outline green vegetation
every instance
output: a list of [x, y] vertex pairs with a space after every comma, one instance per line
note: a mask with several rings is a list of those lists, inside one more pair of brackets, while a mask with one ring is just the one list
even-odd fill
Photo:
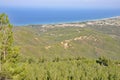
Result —
[[13, 46], [13, 38], [12, 29], [12, 25], [9, 23], [8, 16], [4, 14], [0, 14], [0, 80], [7, 80], [5, 79], [10, 78], [9, 73], [8, 72], [10, 71], [6, 70], [7, 68], [6, 67], [8, 66], [4, 66], [8, 63], [11, 64], [17, 61], [16, 58], [17, 60], [18, 52], [17, 47]]
[[[52, 28], [43, 27], [45, 28], [37, 27], [16, 27], [13, 29], [14, 35], [13, 37], [12, 29], [12, 25], [10, 25], [8, 18], [5, 14], [0, 14], [0, 24], [1, 22], [0, 29], [0, 64], [0, 80], [120, 80], [120, 62], [119, 60], [120, 56], [119, 52], [120, 54], [119, 48], [120, 50], [120, 44], [119, 40], [108, 35], [89, 28], [67, 27], [62, 28], [58, 27]], [[15, 41], [12, 41], [14, 37]], [[20, 51], [20, 47], [21, 49], [23, 51]], [[106, 57], [101, 57], [101, 56], [105, 56]]]
[[14, 27], [13, 32], [14, 30], [15, 45], [17, 45], [21, 46], [21, 53], [22, 53], [27, 56], [31, 56], [38, 57], [43, 56], [49, 58], [53, 58], [57, 56], [67, 58], [65, 57], [72, 56], [79, 56], [89, 58], [98, 58], [101, 56], [105, 56], [112, 59], [120, 59], [120, 39], [114, 38], [107, 34], [102, 33], [90, 28], [91, 27], [85, 27], [81, 28], [77, 27], [59, 27], [55, 26], [54, 28], [48, 27]]
[[[24, 71], [22, 72], [20, 72], [20, 76], [16, 76], [16, 80], [119, 80], [120, 78], [120, 66], [117, 65], [119, 65], [116, 61], [112, 61], [112, 62], [108, 60], [107, 59], [103, 59], [103, 62], [107, 64], [107, 66], [104, 66], [104, 64], [103, 65], [96, 62], [96, 60], [90, 60], [83, 58], [75, 57], [77, 58], [72, 58], [64, 59], [56, 58], [50, 61], [47, 61], [47, 60], [43, 58], [36, 61], [33, 60], [35, 59], [27, 59], [29, 60], [24, 62], [24, 66], [21, 67], [24, 67]], [[105, 60], [109, 61], [109, 62], [104, 61]], [[102, 61], [100, 60], [102, 59], [98, 60], [98, 61]]]

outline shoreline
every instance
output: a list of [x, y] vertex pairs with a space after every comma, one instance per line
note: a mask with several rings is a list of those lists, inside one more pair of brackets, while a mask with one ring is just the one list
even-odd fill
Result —
[[38, 24], [39, 23], [34, 24], [36, 23], [32, 24], [24, 24], [18, 25], [14, 25], [15, 27], [24, 26], [37, 25], [54, 25], [63, 24], [67, 24], [78, 23], [87, 22], [98, 21], [111, 19], [118, 18], [120, 18], [120, 16], [115, 16], [111, 17], [108, 17], [96, 19], [81, 20], [82, 21], [78, 20], [80, 21], [70, 21], [66, 22], [68, 21], [64, 22], [60, 22], [50, 23], [40, 23]]

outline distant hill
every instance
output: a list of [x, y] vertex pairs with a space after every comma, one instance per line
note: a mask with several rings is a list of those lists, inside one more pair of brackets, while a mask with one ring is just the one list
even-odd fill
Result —
[[80, 22], [74, 23], [58, 24], [40, 25], [32, 25], [19, 27], [15, 27], [13, 28], [15, 41], [15, 45], [17, 45], [21, 46], [21, 53], [24, 55], [29, 56], [33, 56], [38, 58], [42, 56], [47, 58], [60, 57], [64, 58], [70, 56], [77, 56], [91, 58], [97, 58], [101, 56], [105, 56], [109, 58], [116, 59], [120, 59], [120, 18], [119, 17], [107, 19], [92, 21]]

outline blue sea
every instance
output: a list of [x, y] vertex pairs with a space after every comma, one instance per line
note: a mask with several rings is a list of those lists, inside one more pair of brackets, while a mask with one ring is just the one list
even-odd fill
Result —
[[120, 10], [118, 9], [105, 10], [85, 9], [24, 9], [18, 8], [20, 9], [12, 8], [0, 8], [0, 13], [5, 13], [9, 16], [10, 22], [14, 25], [20, 25], [18, 26], [23, 25], [38, 24], [48, 24], [63, 23], [75, 22], [78, 21], [76, 22], [81, 21], [79, 22], [83, 21], [92, 20], [106, 18], [118, 16], [120, 16]]

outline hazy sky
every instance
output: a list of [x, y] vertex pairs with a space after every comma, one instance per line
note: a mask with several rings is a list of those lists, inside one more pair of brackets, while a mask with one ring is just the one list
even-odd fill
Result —
[[19, 8], [17, 7], [24, 8], [85, 8], [100, 9], [98, 8], [103, 9], [115, 9], [120, 8], [120, 0], [0, 0], [0, 7], [12, 7]]

